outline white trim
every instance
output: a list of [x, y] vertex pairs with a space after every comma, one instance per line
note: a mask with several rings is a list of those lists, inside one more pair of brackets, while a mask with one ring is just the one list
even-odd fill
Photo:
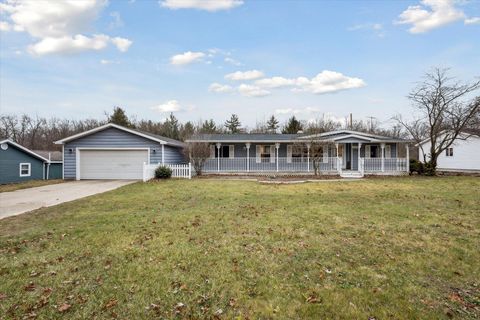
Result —
[[76, 176], [75, 180], [80, 180], [80, 151], [85, 150], [99, 150], [97, 151], [105, 150], [112, 151], [116, 150], [120, 151], [135, 150], [147, 150], [147, 164], [150, 164], [150, 149], [149, 147], [137, 148], [129, 148], [131, 147], [126, 148], [112, 147], [113, 148], [105, 147], [77, 147], [76, 149], [75, 147], [76, 153]]
[[64, 173], [65, 169], [64, 158], [65, 151], [64, 150], [64, 145], [62, 145], [62, 164], [63, 162], [62, 169], [62, 180], [64, 180]]
[[111, 123], [109, 123], [102, 126], [86, 131], [76, 134], [54, 142], [56, 144], [63, 144], [70, 141], [101, 131], [110, 128], [115, 128], [136, 135], [143, 137], [147, 139], [162, 143], [163, 144], [169, 144], [177, 146], [184, 146], [180, 141], [178, 144], [165, 141], [137, 131], [118, 125]]
[[[165, 154], [164, 144], [161, 144], [162, 158], [161, 157], [162, 165], [164, 165], [165, 161], [164, 153]], [[149, 158], [150, 160], [150, 157]]]
[[[19, 163], [19, 177], [30, 177], [31, 175], [31, 163]], [[23, 165], [27, 165], [28, 167], [28, 173], [26, 174], [22, 174], [22, 167]]]
[[235, 157], [234, 155], [234, 151], [235, 147], [236, 146], [232, 145], [227, 146], [229, 147], [229, 158], [233, 158]]
[[11, 140], [7, 139], [0, 141], [0, 144], [4, 143], [8, 143], [11, 144], [16, 147], [29, 154], [42, 160], [46, 162], [49, 162], [49, 160], [43, 157], [27, 148], [20, 145]]

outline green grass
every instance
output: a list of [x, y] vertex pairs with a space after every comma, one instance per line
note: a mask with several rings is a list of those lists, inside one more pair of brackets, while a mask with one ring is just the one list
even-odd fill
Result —
[[399, 178], [375, 179], [352, 182], [326, 182], [295, 185], [263, 185], [249, 181], [177, 180], [129, 185], [111, 192], [5, 219], [0, 221], [0, 318], [21, 318], [30, 314], [42, 319], [60, 318], [71, 319], [97, 318], [144, 319], [172, 318], [273, 319], [478, 319], [480, 315], [480, 178], [446, 177], [442, 178]]
[[59, 179], [54, 179], [52, 180], [32, 180], [23, 182], [6, 184], [0, 185], [0, 193], [4, 192], [8, 192], [29, 188], [38, 187], [47, 185], [56, 184], [64, 182], [63, 180]]

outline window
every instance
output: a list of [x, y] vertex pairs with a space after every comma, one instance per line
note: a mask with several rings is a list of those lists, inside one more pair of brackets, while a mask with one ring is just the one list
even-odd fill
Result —
[[31, 176], [31, 164], [29, 163], [20, 163], [19, 168], [19, 173], [20, 177], [27, 177]]
[[453, 148], [447, 148], [446, 151], [446, 156], [449, 157], [449, 156], [452, 157], [453, 155]]
[[275, 161], [275, 146], [273, 145], [256, 145], [256, 162], [259, 163], [264, 162], [269, 163], [267, 162], [274, 163]]
[[[220, 154], [220, 158], [233, 158], [234, 156], [234, 145], [222, 145], [221, 144], [220, 149], [219, 153], [216, 149], [218, 148], [216, 146], [212, 146], [214, 147], [214, 152], [213, 154], [216, 159], [218, 157], [218, 153]], [[211, 150], [211, 154], [212, 156], [212, 152]]]
[[379, 157], [379, 147], [375, 145], [371, 145], [370, 148], [370, 152], [369, 157], [371, 158], [375, 158]]

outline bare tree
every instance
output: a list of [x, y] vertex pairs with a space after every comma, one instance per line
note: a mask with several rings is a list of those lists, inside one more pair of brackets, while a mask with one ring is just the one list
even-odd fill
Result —
[[424, 161], [431, 167], [432, 173], [435, 173], [438, 156], [453, 144], [456, 139], [466, 139], [469, 135], [461, 134], [478, 114], [480, 107], [480, 96], [469, 98], [469, 94], [480, 88], [480, 80], [474, 81], [470, 83], [464, 83], [448, 76], [448, 69], [434, 68], [433, 71], [426, 73], [424, 81], [419, 84], [408, 96], [420, 116], [411, 121], [404, 121], [400, 115], [394, 117], [408, 132], [417, 143], [421, 142], [428, 139], [430, 143], [430, 149], [426, 152], [421, 145], [419, 145], [424, 155]]
[[195, 170], [196, 174], [200, 176], [202, 174], [204, 165], [206, 161], [210, 156], [210, 146], [208, 143], [198, 142], [189, 142], [184, 149], [184, 154], [189, 160], [192, 164]]

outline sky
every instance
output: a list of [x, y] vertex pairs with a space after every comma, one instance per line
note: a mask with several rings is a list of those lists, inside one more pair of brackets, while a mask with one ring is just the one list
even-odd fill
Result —
[[427, 71], [434, 67], [451, 68], [450, 74], [468, 82], [480, 75], [480, 1], [419, 0], [413, 1], [339, 1], [225, 0], [54, 0], [0, 0], [0, 113], [33, 115], [74, 119], [101, 118], [115, 106], [120, 106], [137, 119], [163, 120], [171, 112], [183, 122], [211, 119], [221, 123], [235, 112], [245, 127], [252, 127], [274, 115], [282, 122], [293, 115], [304, 120], [327, 118], [344, 119], [350, 112], [357, 121], [376, 116], [380, 124], [388, 124], [394, 114], [411, 115], [412, 107], [406, 96]]

